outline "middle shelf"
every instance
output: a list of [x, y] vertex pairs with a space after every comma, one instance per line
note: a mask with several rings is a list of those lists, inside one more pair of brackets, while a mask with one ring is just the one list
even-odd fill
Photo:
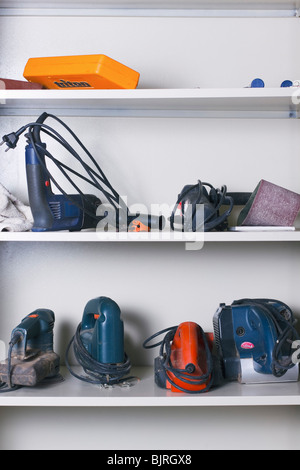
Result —
[[79, 89], [53, 90], [0, 90], [0, 116], [20, 115], [25, 116], [39, 114], [45, 110], [57, 115], [74, 116], [143, 117], [181, 117], [216, 118], [299, 118], [300, 104], [300, 88], [227, 88], [203, 89], [199, 88], [189, 89], [145, 89], [123, 90], [83, 90]]

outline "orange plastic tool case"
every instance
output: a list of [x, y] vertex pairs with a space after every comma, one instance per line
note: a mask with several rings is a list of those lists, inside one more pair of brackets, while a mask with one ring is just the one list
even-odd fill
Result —
[[132, 69], [102, 54], [93, 54], [91, 55], [84, 55], [66, 56], [50, 57], [30, 58], [25, 67], [23, 75], [28, 81], [38, 83], [49, 89], [133, 89], [137, 87], [140, 74]]

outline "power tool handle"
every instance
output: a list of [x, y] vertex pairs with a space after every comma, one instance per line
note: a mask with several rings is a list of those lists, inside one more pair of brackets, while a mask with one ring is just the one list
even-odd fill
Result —
[[83, 332], [94, 328], [92, 335], [90, 339], [92, 343], [89, 348], [92, 356], [99, 362], [106, 363], [121, 363], [124, 359], [124, 331], [123, 322], [121, 319], [121, 312], [119, 306], [110, 298], [103, 296], [90, 300], [86, 305], [83, 315], [81, 326], [81, 331]]
[[12, 331], [11, 337], [18, 335], [20, 336], [20, 340], [15, 346], [15, 350], [19, 355], [26, 356], [26, 348], [37, 349], [43, 351], [53, 351], [53, 330], [55, 318], [53, 310], [45, 309], [37, 309], [25, 317], [23, 319], [19, 325]]
[[34, 149], [31, 144], [26, 146], [25, 154], [27, 182], [29, 202], [33, 217], [35, 222], [35, 226], [46, 229], [52, 226], [53, 222], [53, 216], [50, 210], [47, 197], [52, 194], [49, 180], [46, 177], [43, 167], [38, 158]]

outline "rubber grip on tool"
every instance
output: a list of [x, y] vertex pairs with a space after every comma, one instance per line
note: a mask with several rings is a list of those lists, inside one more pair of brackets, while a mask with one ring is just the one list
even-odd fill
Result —
[[46, 186], [44, 170], [38, 159], [32, 146], [28, 145], [26, 148], [26, 168], [27, 182], [29, 202], [34, 220], [34, 225], [40, 229], [44, 229], [45, 230], [51, 228], [53, 223], [53, 216], [49, 207], [47, 196], [47, 191], [49, 191]]

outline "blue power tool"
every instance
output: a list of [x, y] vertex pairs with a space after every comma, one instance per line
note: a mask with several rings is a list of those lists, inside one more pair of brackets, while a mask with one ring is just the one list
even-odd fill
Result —
[[34, 225], [31, 231], [56, 231], [61, 230], [78, 231], [83, 229], [96, 227], [98, 221], [96, 218], [96, 211], [101, 202], [96, 196], [88, 194], [76, 194], [72, 195], [56, 194], [52, 193], [50, 177], [45, 170], [45, 155], [43, 154], [42, 147], [46, 150], [46, 146], [40, 147], [39, 157], [32, 144], [28, 144], [25, 149], [26, 167], [28, 194], [30, 206], [34, 221]]
[[279, 301], [271, 299], [241, 299], [229, 305], [221, 304], [213, 318], [214, 331], [218, 354], [225, 379], [230, 380], [236, 380], [242, 383], [257, 383], [297, 381], [299, 371], [298, 362], [293, 360], [294, 350], [299, 344], [299, 336], [294, 326], [295, 321], [293, 313], [287, 305]]
[[[78, 326], [75, 334], [70, 342], [66, 352], [66, 364], [71, 374], [79, 379], [90, 383], [104, 385], [112, 385], [129, 379], [123, 377], [130, 372], [131, 365], [130, 361], [124, 350], [124, 327], [120, 309], [116, 302], [109, 298], [103, 296], [91, 300], [86, 304], [81, 322]], [[71, 345], [73, 345], [74, 354], [78, 362], [87, 374], [87, 376], [77, 375], [69, 364], [68, 356]]]
[[48, 309], [38, 309], [25, 317], [18, 326], [13, 329], [9, 346], [8, 356], [7, 360], [0, 363], [0, 373], [1, 387], [4, 391], [13, 389], [17, 386], [34, 386], [46, 378], [51, 378], [59, 376], [60, 358], [53, 350], [53, 332], [55, 317], [53, 311]]
[[[32, 231], [56, 231], [60, 230], [77, 231], [84, 229], [99, 228], [99, 223], [105, 219], [104, 226], [112, 223], [117, 231], [148, 231], [155, 229], [161, 230], [165, 222], [163, 215], [131, 213], [124, 200], [112, 186], [98, 163], [71, 129], [61, 120], [55, 116], [44, 112], [38, 118], [35, 122], [28, 123], [15, 132], [4, 135], [0, 144], [6, 144], [7, 150], [16, 148], [20, 136], [26, 131], [27, 144], [25, 153], [26, 159], [26, 170], [29, 202], [34, 221]], [[69, 166], [52, 155], [46, 145], [41, 139], [41, 132], [46, 134], [62, 146], [64, 150], [75, 159], [74, 165]], [[46, 159], [51, 162], [60, 173], [75, 190], [76, 194], [68, 194], [46, 165]], [[68, 132], [75, 142], [76, 148], [71, 145], [59, 132], [45, 123], [48, 118], [52, 118], [63, 127], [63, 130]], [[101, 201], [96, 195], [86, 194], [79, 186], [79, 180], [91, 185], [95, 189], [101, 193]], [[53, 194], [51, 187], [52, 182], [60, 194]], [[102, 204], [103, 214], [98, 213], [97, 209]], [[76, 169], [78, 164], [83, 173]]]

